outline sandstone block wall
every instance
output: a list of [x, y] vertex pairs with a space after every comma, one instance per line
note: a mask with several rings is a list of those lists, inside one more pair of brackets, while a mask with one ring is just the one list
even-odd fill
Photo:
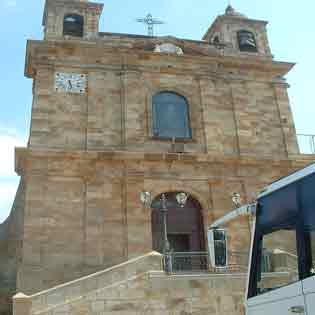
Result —
[[156, 253], [152, 253], [127, 262], [115, 267], [29, 297], [18, 294], [14, 299], [14, 315], [31, 315], [35, 314], [48, 315], [101, 314], [164, 314], [182, 314], [192, 314], [243, 315], [243, 294], [245, 282], [245, 274], [213, 275], [208, 274], [200, 275], [172, 276], [167, 275], [162, 272], [161, 260], [162, 256]]
[[[48, 66], [40, 65], [36, 66], [30, 147], [37, 148], [88, 150], [123, 150], [153, 152], [167, 152], [171, 150], [171, 141], [154, 139], [152, 131], [152, 96], [159, 91], [172, 91], [185, 96], [189, 103], [191, 126], [193, 136], [191, 141], [184, 141], [185, 152], [201, 153], [205, 152], [214, 155], [249, 156], [266, 156], [282, 158], [298, 153], [298, 149], [293, 120], [287, 95], [287, 85], [283, 82], [275, 81], [275, 69], [262, 70], [248, 65], [242, 69], [237, 65], [222, 65], [220, 70], [217, 60], [199, 58], [190, 56], [175, 57], [136, 51], [127, 55], [122, 48], [119, 53], [112, 53], [109, 48], [102, 50], [93, 44], [89, 47], [72, 42], [63, 44], [30, 42], [30, 54], [34, 49], [39, 59], [50, 60]], [[87, 75], [88, 86], [86, 94], [67, 94], [54, 91], [54, 72], [83, 73]], [[218, 72], [216, 76], [206, 75], [210, 72]], [[57, 58], [60, 62], [55, 64]]]
[[23, 231], [24, 197], [24, 192], [25, 190], [23, 181], [21, 180], [11, 212], [10, 217], [5, 222], [0, 225], [0, 302], [0, 315], [6, 315], [11, 314], [11, 302], [12, 296], [16, 293], [17, 283], [17, 272], [22, 253], [21, 252], [22, 247]]
[[[201, 204], [204, 235], [212, 222], [232, 209], [231, 194], [236, 191], [241, 194], [243, 203], [253, 201], [256, 193], [267, 184], [307, 164], [310, 160], [293, 161], [245, 159], [211, 158], [206, 154], [175, 154], [116, 152], [52, 151], [21, 149], [17, 151], [17, 169], [28, 181], [25, 192], [24, 231], [23, 236], [22, 258], [18, 273], [18, 289], [28, 295], [103, 269], [143, 254], [152, 250], [151, 210], [143, 206], [139, 197], [141, 190], [150, 191], [154, 198], [163, 192], [172, 191], [184, 191], [190, 194]], [[246, 218], [233, 221], [228, 227], [228, 245], [230, 251], [246, 252], [249, 246], [250, 232], [250, 220]]]

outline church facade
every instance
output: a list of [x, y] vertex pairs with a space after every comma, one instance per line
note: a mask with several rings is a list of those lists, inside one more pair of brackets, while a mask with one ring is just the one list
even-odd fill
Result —
[[[123, 284], [119, 268], [142, 257], [151, 269], [151, 256], [160, 259], [159, 255], [143, 256], [153, 251], [163, 252], [161, 211], [163, 198], [168, 209], [167, 236], [172, 251], [194, 260], [191, 253], [207, 256], [208, 248], [207, 231], [212, 222], [233, 209], [232, 194], [240, 194], [242, 203], [251, 202], [264, 186], [311, 162], [311, 157], [300, 155], [284, 77], [294, 64], [274, 60], [269, 46], [266, 28], [267, 22], [249, 19], [229, 6], [223, 15], [218, 16], [201, 40], [186, 40], [170, 36], [160, 37], [99, 32], [99, 21], [103, 5], [82, 0], [46, 0], [43, 22], [45, 36], [43, 40], [29, 40], [27, 45], [25, 75], [33, 80], [33, 99], [30, 138], [27, 148], [16, 148], [16, 172], [22, 177], [10, 217], [0, 227], [0, 272], [3, 314], [7, 311], [12, 295], [22, 291], [24, 300], [41, 292], [84, 277], [113, 268], [106, 281], [113, 275]], [[149, 301], [146, 305], [129, 303], [123, 307], [121, 290], [113, 308], [105, 300], [88, 308], [65, 309], [54, 312], [62, 303], [47, 303], [46, 307], [26, 314], [101, 314], [197, 314], [242, 314], [242, 299], [246, 275], [246, 258], [249, 246], [251, 229], [250, 217], [232, 221], [225, 229], [227, 259], [225, 269], [212, 270], [207, 261], [197, 273], [187, 261], [180, 266], [180, 273], [165, 274], [163, 268], [158, 273], [171, 288], [181, 276], [191, 277], [189, 289], [180, 300], [184, 306], [179, 311], [178, 300], [164, 304], [157, 297], [155, 304], [150, 302], [155, 291], [142, 299]], [[145, 205], [139, 196], [144, 192], [149, 192], [153, 202]], [[177, 193], [185, 193], [187, 199], [184, 205], [177, 204]], [[219, 292], [213, 304], [206, 303], [208, 295], [214, 294]], [[160, 310], [154, 309], [153, 304], [166, 306]], [[231, 287], [234, 277], [237, 289]]]

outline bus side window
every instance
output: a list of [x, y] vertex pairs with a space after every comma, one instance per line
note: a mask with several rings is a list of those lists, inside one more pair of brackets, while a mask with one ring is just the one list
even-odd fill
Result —
[[299, 280], [298, 261], [296, 234], [295, 227], [278, 230], [268, 234], [263, 235], [261, 251], [261, 260], [257, 282], [257, 293], [260, 294], [282, 287], [295, 282]]
[[256, 218], [256, 230], [254, 246], [252, 256], [252, 261], [249, 292], [249, 297], [253, 297], [260, 294], [285, 286], [300, 280], [300, 259], [297, 257], [300, 252], [301, 237], [297, 238], [300, 227], [300, 214], [299, 210], [297, 190], [296, 186], [288, 186], [260, 199], [258, 205], [258, 210]]

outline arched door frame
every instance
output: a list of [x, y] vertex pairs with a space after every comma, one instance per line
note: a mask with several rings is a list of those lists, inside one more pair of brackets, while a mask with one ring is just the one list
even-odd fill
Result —
[[193, 195], [189, 195], [186, 206], [182, 207], [174, 205], [175, 194], [180, 191], [176, 190], [175, 190], [161, 192], [155, 195], [153, 199], [151, 211], [152, 241], [153, 250], [162, 251], [163, 245], [161, 241], [163, 238], [163, 220], [159, 205], [162, 194], [164, 193], [169, 201], [167, 217], [167, 232], [169, 240], [174, 251], [190, 252], [195, 251], [206, 251], [206, 247], [207, 243], [205, 229], [203, 208], [201, 202]]

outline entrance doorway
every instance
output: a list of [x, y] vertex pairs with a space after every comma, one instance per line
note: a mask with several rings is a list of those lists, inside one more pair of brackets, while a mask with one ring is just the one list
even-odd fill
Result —
[[190, 235], [188, 234], [169, 234], [168, 232], [168, 239], [170, 246], [171, 249], [175, 252], [189, 252], [190, 250]]
[[[165, 192], [167, 213], [167, 232], [168, 238], [172, 252], [190, 253], [191, 252], [201, 252], [205, 251], [205, 243], [203, 221], [200, 204], [197, 200], [190, 196], [188, 198], [184, 207], [181, 207], [176, 200], [176, 194], [179, 192]], [[159, 252], [163, 252], [163, 215], [161, 210], [162, 206], [161, 199], [162, 195], [158, 195], [152, 202], [152, 217], [153, 249]]]

